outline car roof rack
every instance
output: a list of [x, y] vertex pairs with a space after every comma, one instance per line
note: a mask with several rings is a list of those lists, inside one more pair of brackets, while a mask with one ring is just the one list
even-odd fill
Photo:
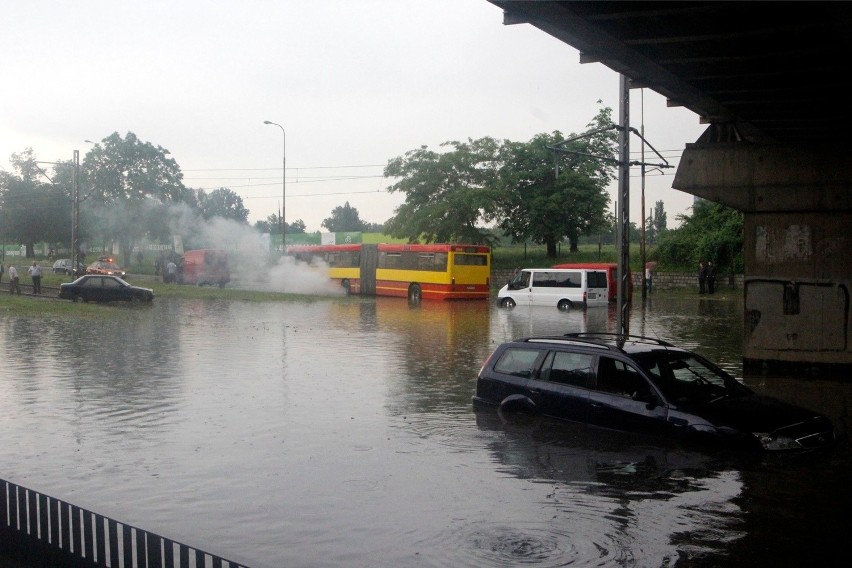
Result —
[[600, 349], [613, 350], [620, 350], [617, 346], [602, 342], [598, 340], [590, 338], [575, 338], [563, 336], [537, 336], [535, 337], [527, 337], [516, 340], [520, 342], [537, 343], [555, 343], [575, 345], [581, 345]]
[[622, 344], [627, 341], [638, 343], [646, 343], [658, 345], [666, 347], [674, 347], [674, 345], [666, 341], [656, 338], [638, 335], [623, 334], [611, 332], [574, 332], [564, 334], [564, 337], [575, 339], [584, 339], [613, 341]]

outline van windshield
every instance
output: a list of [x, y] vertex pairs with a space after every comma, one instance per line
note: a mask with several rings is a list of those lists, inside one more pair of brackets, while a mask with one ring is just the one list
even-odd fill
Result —
[[531, 273], [526, 271], [518, 271], [508, 284], [508, 289], [521, 289], [525, 288], [529, 286], [530, 276]]

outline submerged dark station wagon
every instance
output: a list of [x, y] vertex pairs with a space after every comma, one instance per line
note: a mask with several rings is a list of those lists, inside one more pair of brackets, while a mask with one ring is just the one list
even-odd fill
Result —
[[523, 411], [613, 429], [666, 436], [688, 441], [721, 443], [725, 445], [775, 451], [813, 450], [832, 446], [837, 437], [830, 419], [817, 413], [773, 398], [759, 395], [715, 365], [698, 355], [657, 339], [605, 333], [575, 333], [552, 337], [529, 337], [502, 344], [488, 358], [478, 375], [474, 405], [497, 406], [502, 412]]

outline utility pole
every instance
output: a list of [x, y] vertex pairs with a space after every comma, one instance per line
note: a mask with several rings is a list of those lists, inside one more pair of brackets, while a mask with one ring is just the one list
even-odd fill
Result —
[[73, 150], [73, 168], [72, 173], [73, 187], [73, 191], [71, 220], [72, 224], [71, 231], [71, 257], [72, 271], [76, 271], [78, 262], [79, 240], [79, 217], [80, 195], [80, 173], [79, 150]]
[[617, 307], [617, 333], [625, 336], [629, 334], [629, 260], [629, 124], [629, 91], [628, 78], [624, 75], [620, 75], [620, 99], [619, 160], [618, 205], [617, 223], [618, 229], [617, 237], [618, 265]]
[[645, 277], [646, 261], [646, 223], [643, 217], [645, 209], [645, 182], [646, 175], [645, 152], [644, 123], [644, 88], [640, 90], [641, 96], [641, 121], [640, 130], [642, 142], [641, 157], [641, 205], [640, 209], [641, 237], [640, 247], [641, 267], [642, 297], [645, 300], [647, 293], [647, 282]]

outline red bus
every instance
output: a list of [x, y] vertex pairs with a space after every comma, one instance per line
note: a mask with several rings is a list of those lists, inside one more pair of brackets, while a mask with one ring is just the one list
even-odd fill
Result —
[[[554, 265], [551, 268], [578, 269], [592, 269], [605, 270], [607, 274], [608, 292], [608, 297], [610, 302], [617, 302], [618, 266], [616, 263], [567, 263]], [[628, 279], [627, 302], [632, 301], [632, 295], [633, 291], [632, 276], [628, 267]]]
[[421, 299], [434, 300], [487, 299], [490, 293], [490, 250], [488, 246], [457, 244], [346, 244], [342, 245], [292, 245], [287, 247], [287, 254], [301, 260], [311, 262], [315, 259], [321, 259], [328, 267], [329, 277], [338, 282], [348, 293], [370, 295], [407, 297], [413, 302]]

